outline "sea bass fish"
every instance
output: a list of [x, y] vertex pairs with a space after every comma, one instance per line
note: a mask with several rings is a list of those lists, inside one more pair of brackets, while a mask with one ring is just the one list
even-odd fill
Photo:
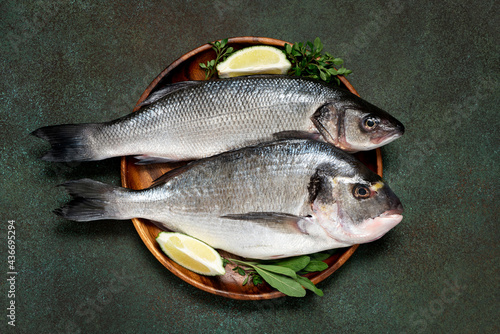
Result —
[[134, 190], [112, 186], [88, 179], [67, 182], [63, 185], [74, 199], [54, 212], [68, 219], [78, 221], [143, 218], [153, 221], [161, 228], [184, 233], [199, 239], [214, 247], [246, 258], [273, 259], [313, 253], [335, 248], [373, 241], [382, 236], [401, 221], [403, 209], [401, 202], [382, 179], [349, 154], [329, 144], [312, 140], [298, 139], [271, 142], [228, 152], [192, 162], [183, 167], [171, 171], [161, 177], [149, 188], [142, 190]]
[[329, 142], [342, 149], [351, 152], [369, 150], [385, 145], [403, 134], [405, 126], [386, 112], [344, 89], [315, 80], [299, 77], [272, 75], [261, 75], [206, 81], [189, 81], [171, 84], [153, 93], [143, 102], [140, 110], [118, 119], [103, 123], [47, 126], [36, 130], [31, 134], [49, 141], [53, 148], [41, 159], [49, 161], [83, 161], [98, 160], [119, 156], [137, 156], [143, 163], [167, 161], [192, 160], [217, 154], [226, 151], [277, 139], [292, 138], [310, 138]]

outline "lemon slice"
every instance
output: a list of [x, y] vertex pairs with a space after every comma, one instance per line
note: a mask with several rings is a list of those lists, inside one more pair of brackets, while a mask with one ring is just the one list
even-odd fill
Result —
[[220, 78], [224, 78], [255, 74], [286, 74], [291, 67], [291, 63], [287, 59], [285, 55], [280, 49], [269, 46], [260, 45], [244, 48], [237, 51], [230, 56], [216, 67]]
[[171, 259], [181, 266], [196, 273], [209, 276], [224, 275], [225, 271], [222, 258], [217, 251], [205, 243], [199, 240], [184, 234], [171, 232], [160, 232], [156, 240], [165, 254]]

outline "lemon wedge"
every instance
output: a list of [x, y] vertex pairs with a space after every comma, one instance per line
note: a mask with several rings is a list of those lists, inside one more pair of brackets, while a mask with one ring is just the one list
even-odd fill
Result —
[[220, 78], [224, 78], [255, 74], [286, 74], [291, 67], [291, 63], [287, 59], [285, 55], [280, 49], [269, 46], [259, 45], [241, 49], [232, 54], [224, 61], [216, 66]]
[[181, 233], [169, 232], [161, 232], [156, 239], [161, 248], [166, 255], [175, 262], [183, 267], [196, 273], [209, 276], [224, 275], [225, 271], [222, 258], [217, 251], [205, 243], [192, 237]]

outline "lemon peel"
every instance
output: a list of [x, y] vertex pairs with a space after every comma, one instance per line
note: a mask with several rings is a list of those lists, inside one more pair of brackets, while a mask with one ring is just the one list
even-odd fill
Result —
[[256, 74], [286, 74], [292, 65], [282, 50], [274, 47], [261, 45], [241, 49], [231, 55], [216, 67], [220, 78], [225, 78]]
[[222, 258], [217, 251], [205, 243], [195, 238], [181, 233], [173, 232], [160, 232], [156, 239], [163, 252], [172, 260], [183, 267], [196, 273], [208, 276], [224, 275], [225, 271]]

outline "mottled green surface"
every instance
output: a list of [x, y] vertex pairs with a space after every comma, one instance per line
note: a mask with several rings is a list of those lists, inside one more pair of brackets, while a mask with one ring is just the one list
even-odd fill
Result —
[[[16, 327], [7, 326], [8, 287], [4, 278], [0, 284], [1, 333], [148, 333], [329, 332], [411, 333], [420, 332], [498, 333], [499, 329], [498, 166], [500, 86], [499, 8], [495, 1], [349, 1], [334, 2], [217, 0], [203, 4], [196, 1], [107, 1], [3, 1], [0, 5], [1, 52], [0, 81], [1, 210], [0, 267], [7, 276], [7, 220], [16, 220]], [[210, 40], [243, 35], [267, 36], [297, 42], [321, 37], [327, 51], [346, 59], [346, 66], [355, 72], [349, 79], [364, 98], [390, 111], [407, 126], [406, 136], [384, 148], [385, 177], [406, 206], [405, 220], [381, 240], [362, 246], [340, 270], [318, 286], [326, 292], [323, 298], [310, 294], [304, 299], [284, 298], [270, 301], [248, 302], [225, 299], [196, 289], [168, 272], [146, 249], [130, 222], [73, 223], [58, 218], [50, 212], [68, 199], [55, 185], [69, 179], [88, 177], [118, 185], [119, 181], [119, 159], [72, 165], [46, 163], [37, 159], [49, 146], [28, 134], [36, 128], [50, 124], [105, 121], [128, 113], [150, 81], [178, 56]]]

